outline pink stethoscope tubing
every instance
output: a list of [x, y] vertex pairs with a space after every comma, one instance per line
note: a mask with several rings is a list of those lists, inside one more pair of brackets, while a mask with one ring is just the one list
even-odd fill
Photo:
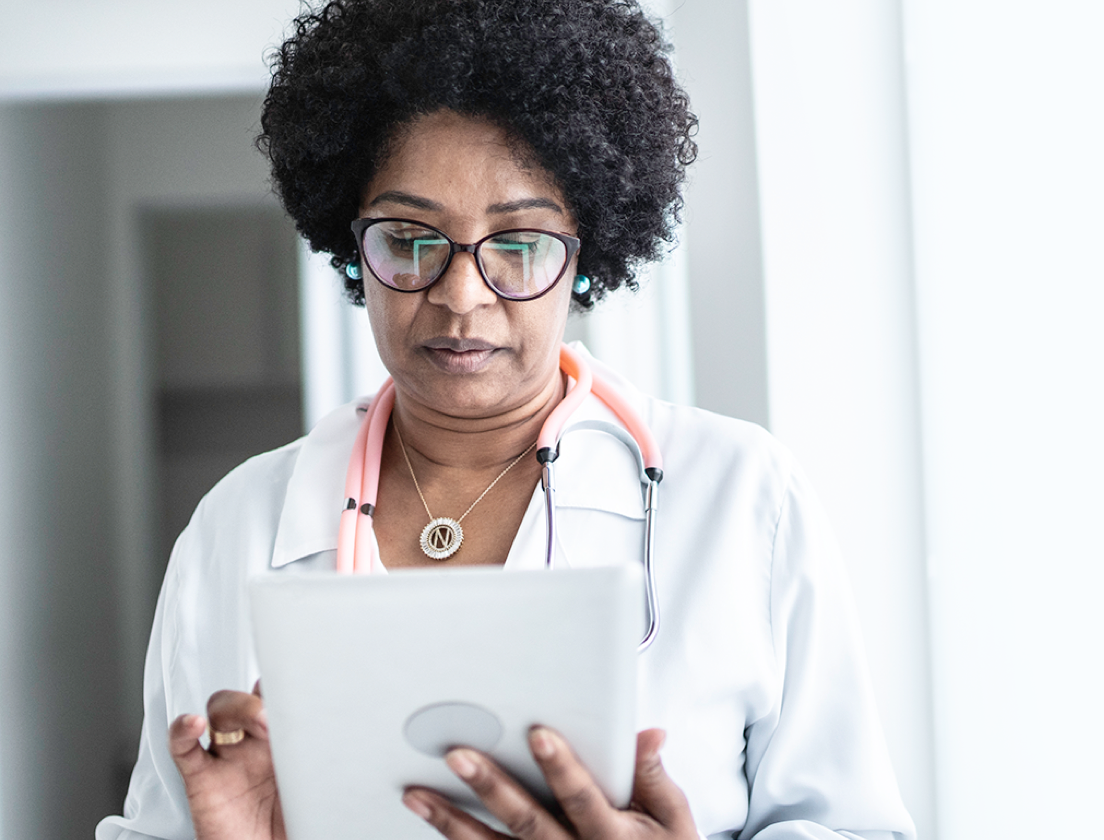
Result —
[[[562, 436], [576, 428], [607, 430], [633, 451], [640, 465], [645, 507], [645, 540], [644, 555], [645, 591], [649, 618], [647, 630], [637, 650], [643, 651], [653, 642], [659, 631], [659, 610], [654, 571], [655, 515], [658, 508], [658, 486], [662, 476], [662, 458], [654, 437], [635, 409], [606, 381], [594, 375], [586, 359], [564, 344], [560, 350], [560, 368], [575, 381], [565, 396], [548, 417], [539, 433], [536, 454], [542, 466], [542, 485], [545, 495], [547, 533], [546, 568], [553, 569], [556, 526], [554, 466]], [[345, 501], [339, 524], [337, 558], [337, 571], [343, 573], [371, 573], [378, 562], [372, 532], [384, 437], [395, 399], [394, 383], [389, 377], [367, 409], [355, 439], [346, 476]], [[598, 421], [584, 422], [565, 430], [568, 420], [590, 392], [602, 400], [624, 424], [629, 434], [614, 425]]]

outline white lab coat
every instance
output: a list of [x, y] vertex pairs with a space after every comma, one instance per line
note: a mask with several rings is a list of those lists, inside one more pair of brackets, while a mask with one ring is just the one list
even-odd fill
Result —
[[[663, 727], [668, 734], [663, 756], [669, 775], [686, 791], [700, 834], [772, 840], [807, 838], [914, 838], [914, 827], [901, 802], [872, 699], [856, 618], [841, 561], [820, 505], [786, 450], [758, 426], [645, 397], [596, 363], [636, 403], [657, 439], [665, 458], [655, 561], [664, 624], [656, 642], [640, 658], [638, 728]], [[146, 663], [145, 724], [123, 817], [108, 817], [97, 827], [96, 840], [193, 837], [183, 785], [167, 750], [167, 727], [178, 714], [204, 711], [208, 695], [221, 688], [250, 689], [259, 675], [251, 640], [245, 584], [249, 576], [333, 567], [345, 472], [358, 419], [354, 403], [327, 416], [309, 435], [277, 450], [252, 458], [229, 474], [204, 498], [175, 546], [159, 600]], [[558, 464], [558, 564], [577, 567], [641, 561], [643, 508], [634, 462], [619, 441], [601, 432], [579, 431], [565, 438]], [[543, 495], [537, 487], [505, 564], [506, 570], [541, 567], [545, 549]], [[591, 396], [575, 416], [613, 419], [606, 407]]]

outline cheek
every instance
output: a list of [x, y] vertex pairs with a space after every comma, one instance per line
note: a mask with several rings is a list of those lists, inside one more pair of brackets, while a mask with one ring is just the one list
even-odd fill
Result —
[[381, 360], [389, 367], [391, 359], [395, 359], [401, 347], [401, 336], [405, 334], [405, 327], [412, 316], [405, 311], [410, 307], [404, 305], [406, 301], [388, 299], [398, 297], [396, 294], [388, 294], [386, 290], [380, 289], [370, 293], [366, 291], [365, 308], [369, 323]]
[[558, 283], [552, 294], [558, 300], [554, 308], [553, 317], [557, 319], [560, 326], [560, 331], [562, 339], [563, 328], [566, 324], [572, 301], [572, 288], [575, 275], [575, 266], [573, 261], [566, 274]]
[[525, 328], [526, 334], [535, 337], [534, 345], [539, 345], [541, 349], [558, 355], [558, 347], [562, 341], [570, 304], [570, 287], [561, 282], [548, 295], [530, 303], [539, 305], [525, 312], [526, 322]]

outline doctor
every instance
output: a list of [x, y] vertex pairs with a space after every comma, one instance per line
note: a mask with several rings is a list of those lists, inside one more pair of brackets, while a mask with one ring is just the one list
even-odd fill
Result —
[[[412, 5], [350, 0], [303, 17], [279, 59], [263, 122], [277, 187], [301, 231], [345, 268], [351, 296], [364, 302], [382, 359], [394, 380], [394, 399], [380, 457], [373, 549], [379, 569], [481, 563], [523, 568], [543, 566], [546, 538], [539, 464], [532, 454], [543, 422], [566, 394], [559, 354], [567, 313], [630, 281], [632, 263], [656, 255], [670, 227], [695, 125], [654, 30], [634, 5], [610, 0], [453, 0]], [[550, 814], [482, 754], [465, 748], [448, 754], [448, 765], [519, 838], [694, 838], [706, 835], [775, 838], [910, 838], [914, 830], [899, 798], [873, 706], [851, 603], [834, 543], [816, 500], [786, 452], [757, 426], [647, 398], [604, 369], [649, 424], [665, 457], [664, 504], [656, 554], [664, 630], [640, 659], [640, 725], [633, 805], [626, 812], [612, 808], [556, 732], [534, 729], [530, 746], [563, 810]], [[160, 598], [147, 661], [144, 730], [124, 814], [101, 822], [96, 838], [279, 838], [285, 836], [265, 724], [245, 602], [245, 581], [252, 575], [335, 566], [346, 468], [361, 419], [354, 404], [333, 413], [304, 439], [248, 461], [208, 493], [175, 547]], [[640, 562], [644, 514], [635, 466], [618, 440], [584, 430], [565, 442], [558, 473], [559, 535], [554, 549], [562, 566]], [[402, 798], [411, 811], [454, 840], [501, 837], [431, 790], [411, 789]], [[575, 416], [615, 420], [597, 398], [589, 397]]]

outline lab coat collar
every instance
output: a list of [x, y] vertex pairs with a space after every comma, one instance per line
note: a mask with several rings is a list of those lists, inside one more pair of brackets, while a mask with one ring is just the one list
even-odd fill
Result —
[[[344, 485], [352, 444], [369, 398], [348, 403], [323, 418], [300, 443], [300, 448], [287, 489], [277, 529], [271, 564], [275, 569], [320, 552], [336, 550], [339, 519], [344, 505]], [[557, 508], [591, 509], [636, 519], [644, 518], [643, 498], [631, 479], [632, 471], [625, 447], [611, 436], [599, 432], [579, 431], [567, 437], [556, 468]], [[597, 398], [591, 394], [574, 414], [568, 424], [585, 419], [598, 419], [619, 423], [614, 414]], [[610, 381], [640, 409], [641, 397], [626, 381], [592, 359], [594, 369]], [[529, 507], [543, 506], [543, 493], [538, 484]], [[522, 525], [525, 531], [533, 518], [528, 512]], [[580, 450], [584, 437], [587, 441], [585, 454]]]
[[352, 445], [365, 408], [370, 401], [362, 399], [342, 406], [324, 417], [300, 442], [299, 453], [289, 480], [277, 528], [271, 564], [272, 568], [279, 568], [297, 560], [317, 553], [336, 549], [338, 527], [344, 503], [344, 485]]

